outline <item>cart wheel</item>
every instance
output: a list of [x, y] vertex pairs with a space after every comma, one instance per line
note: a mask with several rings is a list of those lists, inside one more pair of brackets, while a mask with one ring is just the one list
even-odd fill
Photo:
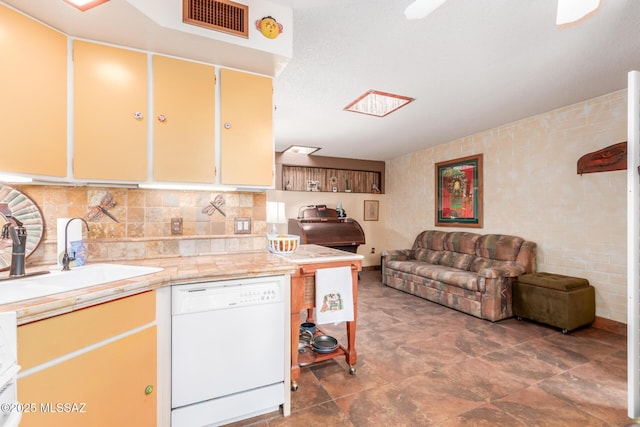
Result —
[[523, 320], [522, 317], [518, 316], [516, 316], [516, 318], [518, 321], [522, 321]]
[[350, 366], [349, 368], [349, 372], [351, 375], [355, 375], [356, 373], [356, 368], [354, 366]]
[[567, 334], [568, 333], [568, 329], [562, 329], [562, 334]]

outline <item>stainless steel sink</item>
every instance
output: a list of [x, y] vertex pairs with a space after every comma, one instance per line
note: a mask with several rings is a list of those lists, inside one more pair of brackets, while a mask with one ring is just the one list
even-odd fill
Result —
[[68, 271], [53, 270], [50, 274], [28, 276], [10, 280], [0, 281], [0, 304], [4, 304], [34, 298], [41, 297], [111, 282], [137, 277], [162, 271], [162, 268], [119, 264], [90, 264], [82, 267], [76, 267]]

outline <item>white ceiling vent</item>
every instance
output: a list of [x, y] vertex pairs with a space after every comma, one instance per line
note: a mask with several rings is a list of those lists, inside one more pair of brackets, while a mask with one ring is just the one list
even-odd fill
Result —
[[228, 0], [183, 0], [183, 22], [246, 38], [248, 38], [248, 6]]

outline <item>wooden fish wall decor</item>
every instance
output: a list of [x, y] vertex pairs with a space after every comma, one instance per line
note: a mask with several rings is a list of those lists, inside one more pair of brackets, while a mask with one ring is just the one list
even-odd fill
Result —
[[623, 170], [627, 170], [627, 142], [625, 141], [610, 146], [597, 151], [592, 152], [585, 155], [580, 158], [577, 163], [577, 173], [581, 175], [585, 173], [590, 173]]

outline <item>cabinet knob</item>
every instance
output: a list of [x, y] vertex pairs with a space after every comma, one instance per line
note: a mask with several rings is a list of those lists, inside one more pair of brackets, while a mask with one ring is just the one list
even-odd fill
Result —
[[143, 114], [140, 112], [136, 112], [134, 115], [135, 119], [138, 120], [142, 120], [143, 118]]
[[148, 395], [152, 393], [154, 388], [153, 385], [148, 385], [147, 387], [146, 385], [145, 391], [145, 395]]
[[231, 127], [231, 123], [227, 122], [226, 121], [224, 125], [225, 129], [230, 129]]
[[162, 114], [161, 114], [157, 116], [157, 120], [162, 123], [164, 123], [166, 120], [166, 116]]

